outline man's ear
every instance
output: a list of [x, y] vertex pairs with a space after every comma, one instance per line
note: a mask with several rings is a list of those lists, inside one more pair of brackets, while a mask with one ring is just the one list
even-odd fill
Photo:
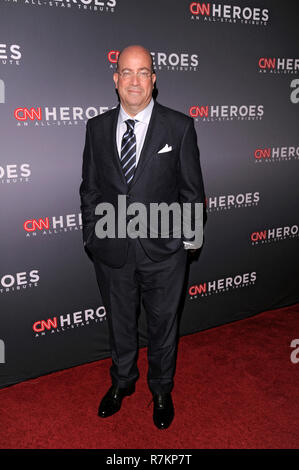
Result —
[[113, 74], [113, 78], [115, 85], [116, 90], [118, 87], [118, 74], [116, 73]]
[[156, 74], [152, 74], [152, 82], [153, 88], [156, 81]]

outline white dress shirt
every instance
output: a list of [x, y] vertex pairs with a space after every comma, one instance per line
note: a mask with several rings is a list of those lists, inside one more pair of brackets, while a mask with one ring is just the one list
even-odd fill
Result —
[[137, 166], [140, 156], [141, 151], [143, 146], [154, 104], [153, 97], [147, 106], [141, 111], [133, 117], [128, 115], [121, 104], [118, 119], [116, 133], [116, 138], [118, 153], [120, 157], [121, 153], [121, 144], [124, 133], [128, 130], [125, 121], [129, 119], [133, 119], [139, 121], [135, 123], [134, 131], [136, 138], [136, 166]]

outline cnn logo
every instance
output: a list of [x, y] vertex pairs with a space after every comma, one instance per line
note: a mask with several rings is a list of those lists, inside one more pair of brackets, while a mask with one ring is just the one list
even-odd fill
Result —
[[36, 119], [41, 120], [42, 118], [42, 111], [40, 107], [36, 108], [31, 107], [33, 108], [28, 109], [27, 107], [21, 107], [14, 110], [14, 117], [19, 121], [25, 121], [29, 118], [32, 121]]
[[120, 51], [114, 50], [112, 50], [108, 52], [107, 56], [110, 63], [115, 63], [116, 65]]
[[33, 232], [37, 230], [35, 229], [41, 230], [45, 229], [49, 229], [49, 219], [47, 216], [44, 221], [44, 219], [35, 220], [37, 219], [28, 220], [27, 219], [23, 225], [23, 228], [28, 232]]

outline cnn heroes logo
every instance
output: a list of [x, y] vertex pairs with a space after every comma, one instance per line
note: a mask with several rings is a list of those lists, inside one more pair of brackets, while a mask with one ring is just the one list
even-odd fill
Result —
[[260, 73], [281, 74], [297, 74], [299, 70], [299, 58], [271, 58], [261, 57], [258, 61], [258, 70]]
[[24, 4], [35, 7], [53, 7], [71, 9], [76, 9], [82, 11], [92, 11], [98, 13], [106, 13], [104, 12], [114, 13], [116, 5], [116, 0], [105, 0], [107, 1], [99, 0], [6, 0], [6, 2], [23, 5]]
[[262, 244], [274, 242], [278, 242], [284, 240], [294, 238], [298, 238], [298, 225], [295, 224], [291, 226], [287, 226], [272, 228], [265, 229], [258, 231], [252, 232], [250, 235], [251, 244], [254, 246]]
[[268, 163], [275, 162], [288, 161], [294, 159], [299, 159], [299, 146], [286, 146], [282, 147], [278, 147], [256, 148], [254, 151], [253, 155], [255, 163], [260, 163], [264, 162]]
[[48, 217], [27, 219], [23, 224], [23, 228], [26, 234], [26, 238], [33, 237], [54, 235], [68, 232], [82, 230], [82, 213], [76, 214], [70, 214]]
[[95, 323], [101, 323], [106, 320], [106, 311], [104, 306], [100, 306], [95, 309], [91, 308], [53, 317], [46, 320], [39, 320], [35, 321], [32, 327], [35, 337], [45, 336], [47, 334], [51, 334], [62, 333], [68, 331], [74, 330], [75, 328], [82, 327]]
[[63, 127], [81, 124], [85, 125], [88, 119], [103, 113], [110, 109], [108, 106], [98, 106], [100, 107], [91, 106], [84, 108], [77, 106], [71, 107], [19, 107], [14, 110], [14, 117], [17, 121], [17, 126], [27, 126], [32, 125], [36, 127], [43, 126], [50, 126]]
[[257, 192], [250, 192], [234, 194], [223, 195], [217, 196], [211, 196], [207, 198], [206, 203], [207, 212], [223, 211], [230, 210], [236, 208], [241, 208], [248, 207], [257, 206], [260, 200], [260, 193], [256, 191]]
[[257, 25], [264, 26], [268, 24], [269, 18], [269, 10], [265, 8], [257, 8], [248, 6], [211, 3], [211, 2], [206, 3], [192, 2], [189, 5], [189, 11], [191, 14], [190, 20], [201, 20], [209, 22], [238, 23]]
[[189, 114], [197, 123], [200, 119], [200, 122], [212, 122], [240, 120], [261, 120], [264, 114], [264, 107], [262, 104], [256, 105], [235, 105], [194, 105], [189, 108]]
[[[151, 52], [152, 57], [153, 61], [154, 70], [159, 71], [159, 70], [180, 71], [197, 71], [199, 63], [199, 59], [198, 54], [192, 53], [193, 54], [188, 53], [170, 52], [172, 53], [164, 52]], [[110, 68], [114, 70], [116, 69], [117, 62], [120, 51], [118, 50], [110, 50], [107, 55], [108, 60]]]
[[203, 298], [209, 296], [213, 294], [220, 294], [229, 290], [239, 288], [243, 288], [254, 285], [257, 277], [256, 271], [253, 271], [240, 274], [240, 273], [224, 278], [209, 281], [205, 281], [198, 284], [191, 285], [188, 289], [189, 299], [191, 300]]
[[22, 163], [20, 164], [8, 164], [4, 166], [0, 166], [0, 184], [9, 184], [29, 182], [29, 178], [31, 175], [31, 169], [29, 163]]
[[29, 272], [23, 271], [25, 272], [20, 272], [13, 274], [9, 273], [1, 275], [0, 282], [0, 292], [1, 294], [10, 292], [15, 291], [19, 291], [30, 288], [38, 286], [38, 282], [40, 278], [38, 269], [34, 269]]
[[22, 47], [18, 44], [14, 44], [0, 43], [0, 64], [5, 65], [20, 65], [20, 61], [22, 57], [21, 48]]

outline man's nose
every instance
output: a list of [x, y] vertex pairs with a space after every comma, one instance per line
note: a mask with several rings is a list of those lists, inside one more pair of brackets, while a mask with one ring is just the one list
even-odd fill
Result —
[[140, 79], [138, 75], [136, 74], [138, 73], [133, 73], [135, 74], [132, 74], [131, 80], [131, 84], [135, 85], [139, 85]]

